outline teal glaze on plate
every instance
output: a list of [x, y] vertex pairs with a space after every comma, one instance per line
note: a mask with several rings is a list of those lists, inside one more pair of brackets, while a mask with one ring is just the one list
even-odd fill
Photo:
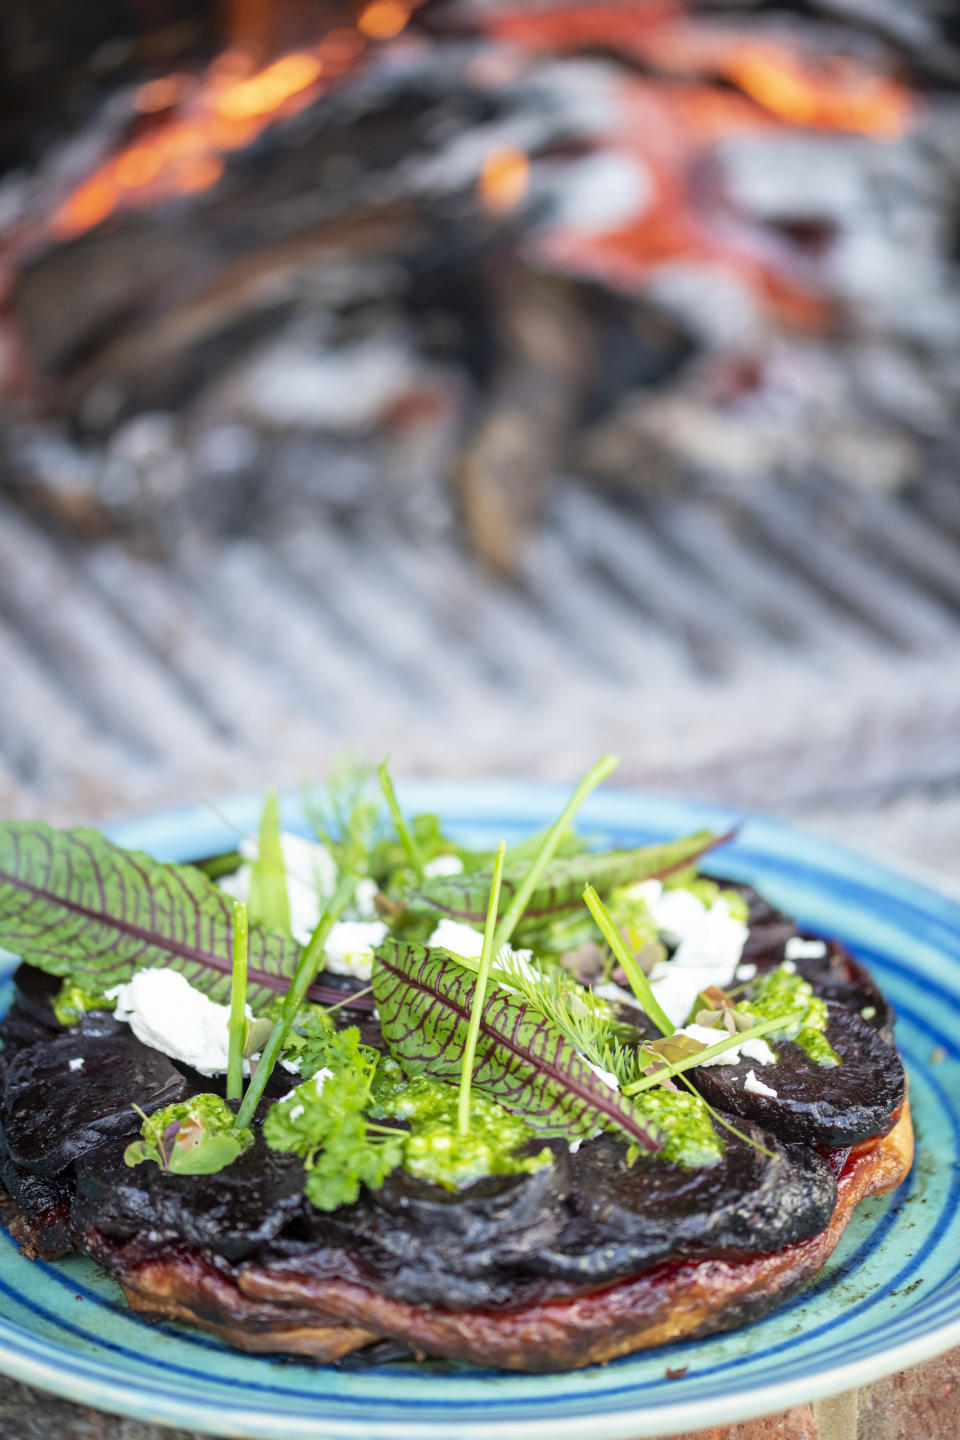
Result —
[[[571, 1437], [610, 1440], [674, 1433], [739, 1420], [861, 1385], [960, 1342], [960, 904], [874, 863], [763, 817], [748, 816], [735, 842], [704, 867], [752, 882], [814, 932], [840, 936], [868, 964], [899, 1013], [898, 1040], [909, 1069], [918, 1154], [912, 1175], [894, 1195], [861, 1204], [823, 1274], [802, 1294], [750, 1327], [705, 1340], [684, 1342], [569, 1375], [527, 1376], [446, 1364], [396, 1365], [359, 1373], [243, 1355], [196, 1331], [146, 1324], [127, 1309], [118, 1289], [87, 1259], [72, 1257], [55, 1264], [24, 1260], [5, 1231], [0, 1241], [0, 1370], [90, 1405], [220, 1435], [291, 1440], [455, 1440]], [[407, 809], [437, 809], [452, 830], [472, 844], [515, 838], [553, 819], [567, 795], [547, 785], [414, 783], [400, 789]], [[729, 810], [622, 792], [593, 795], [581, 814], [581, 826], [609, 845], [628, 845], [675, 835], [706, 825], [726, 828], [737, 817]], [[113, 828], [112, 838], [165, 859], [188, 859], [231, 847], [236, 835], [205, 808], [164, 813]], [[253, 796], [226, 803], [225, 812], [241, 831], [254, 829], [261, 800]], [[291, 801], [284, 814], [288, 827], [303, 828], [299, 808]]]

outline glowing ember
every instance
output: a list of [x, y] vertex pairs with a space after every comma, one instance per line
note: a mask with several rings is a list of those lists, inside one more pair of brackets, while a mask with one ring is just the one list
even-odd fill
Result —
[[77, 187], [52, 218], [51, 229], [59, 239], [75, 236], [102, 222], [117, 208], [146, 207], [172, 195], [197, 193], [212, 187], [224, 172], [224, 156], [248, 145], [273, 121], [292, 117], [356, 64], [369, 40], [390, 40], [404, 28], [417, 1], [371, 0], [358, 17], [357, 28], [335, 27], [312, 48], [289, 53], [256, 68], [248, 52], [235, 48], [222, 53], [199, 78], [176, 73], [144, 83], [134, 101], [141, 116], [157, 116], [150, 131], [138, 135]]
[[359, 30], [371, 39], [382, 40], [393, 38], [405, 27], [409, 18], [409, 8], [395, 0], [372, 0], [361, 13], [357, 22]]
[[757, 38], [745, 31], [701, 21], [693, 24], [678, 5], [670, 2], [639, 5], [633, 0], [504, 10], [490, 16], [489, 28], [500, 37], [533, 52], [598, 48], [630, 54], [666, 74], [685, 78], [714, 76], [732, 83], [773, 114], [795, 125], [867, 133], [883, 139], [902, 135], [913, 107], [908, 90], [890, 75], [871, 69], [864, 61]]
[[903, 133], [911, 108], [910, 97], [899, 83], [840, 56], [822, 57], [816, 62], [775, 44], [754, 44], [737, 47], [724, 59], [723, 72], [737, 85], [772, 112], [797, 125], [853, 131], [891, 139]]
[[530, 168], [529, 159], [523, 152], [512, 149], [505, 149], [488, 156], [483, 165], [478, 184], [478, 194], [485, 207], [493, 213], [502, 214], [515, 209], [522, 203], [528, 193]]

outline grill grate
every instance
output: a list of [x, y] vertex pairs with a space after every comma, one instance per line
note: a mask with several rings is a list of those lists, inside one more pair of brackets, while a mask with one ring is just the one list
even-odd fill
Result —
[[957, 780], [960, 703], [960, 503], [941, 483], [912, 498], [776, 488], [737, 497], [612, 498], [566, 482], [555, 487], [543, 531], [531, 544], [520, 586], [506, 589], [465, 559], [448, 539], [423, 539], [379, 510], [347, 525], [320, 517], [283, 534], [188, 543], [166, 560], [143, 558], [115, 542], [86, 543], [58, 533], [7, 499], [0, 506], [0, 788], [51, 813], [95, 813], [321, 773], [332, 754], [347, 744], [373, 756], [390, 749], [398, 769], [475, 773], [495, 771], [565, 776], [607, 747], [621, 751], [624, 780], [683, 788], [735, 801], [800, 807], [857, 802]]

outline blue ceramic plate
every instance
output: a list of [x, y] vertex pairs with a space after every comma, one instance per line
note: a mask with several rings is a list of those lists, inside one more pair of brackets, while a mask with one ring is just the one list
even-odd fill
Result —
[[[714, 863], [731, 876], [752, 882], [811, 929], [844, 938], [873, 971], [899, 1013], [899, 1043], [909, 1067], [918, 1152], [912, 1176], [893, 1196], [861, 1204], [825, 1271], [808, 1290], [760, 1322], [712, 1340], [686, 1342], [576, 1373], [538, 1378], [450, 1365], [397, 1365], [357, 1374], [239, 1354], [196, 1332], [147, 1324], [129, 1313], [117, 1289], [86, 1259], [69, 1258], [56, 1264], [25, 1261], [5, 1232], [0, 1242], [0, 1368], [19, 1378], [93, 1406], [220, 1435], [247, 1437], [467, 1440], [471, 1437], [583, 1437], [606, 1440], [669, 1434], [737, 1420], [857, 1386], [960, 1343], [960, 1219], [957, 1208], [960, 1149], [960, 904], [878, 866], [765, 818], [748, 816], [736, 841]], [[453, 832], [472, 844], [517, 838], [555, 817], [566, 794], [545, 786], [485, 783], [409, 785], [400, 796], [409, 809], [436, 809]], [[612, 845], [629, 845], [731, 822], [731, 812], [623, 792], [596, 794], [584, 808], [580, 823]], [[185, 859], [229, 848], [235, 837], [227, 826], [199, 806], [117, 826], [113, 838], [164, 859]], [[255, 827], [260, 801], [252, 797], [228, 804], [229, 817], [245, 832]], [[302, 817], [291, 803], [285, 823], [302, 827]]]

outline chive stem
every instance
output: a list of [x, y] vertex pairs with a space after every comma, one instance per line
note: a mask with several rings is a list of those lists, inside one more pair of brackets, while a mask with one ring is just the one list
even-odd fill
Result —
[[607, 908], [594, 887], [588, 884], [583, 893], [585, 903], [615, 957], [626, 973], [631, 989], [641, 1008], [661, 1031], [664, 1036], [672, 1035], [676, 1028], [660, 1005], [647, 978], [613, 920]]
[[618, 759], [615, 755], [606, 755], [592, 768], [576, 788], [561, 814], [547, 832], [523, 879], [518, 886], [511, 903], [497, 929], [494, 941], [494, 952], [498, 954], [504, 944], [508, 943], [543, 873], [575, 815], [587, 797], [617, 767]]
[[778, 1017], [774, 1017], [758, 1023], [747, 1030], [726, 1036], [723, 1040], [681, 1060], [660, 1068], [651, 1075], [624, 1087], [623, 1094], [633, 1095], [653, 1087], [689, 1069], [694, 1068], [734, 1047], [741, 1045], [746, 1041], [786, 1027], [803, 1019], [808, 1010], [803, 1008]]
[[246, 1010], [248, 943], [248, 915], [246, 902], [236, 901], [234, 905], [233, 934], [233, 960], [230, 1015], [229, 1020], [228, 1063], [226, 1087], [226, 1098], [231, 1101], [241, 1101], [243, 1085], [243, 1052], [246, 1039]]
[[461, 1135], [468, 1134], [471, 1087], [476, 1048], [492, 958], [494, 952], [495, 934], [506, 848], [505, 841], [500, 841], [495, 857], [481, 953], [463, 1056], [458, 1105], [458, 1130]]
[[310, 939], [301, 954], [294, 977], [282, 1003], [280, 1014], [274, 1025], [244, 1096], [236, 1120], [237, 1128], [249, 1127], [254, 1113], [286, 1041], [289, 1030], [323, 961], [326, 942], [333, 927], [352, 897], [356, 882], [355, 875], [345, 874], [341, 878]]
[[401, 844], [413, 869], [419, 878], [423, 879], [424, 861], [415, 837], [400, 807], [389, 771], [389, 756], [378, 768], [377, 772], [382, 792], [387, 804]]

